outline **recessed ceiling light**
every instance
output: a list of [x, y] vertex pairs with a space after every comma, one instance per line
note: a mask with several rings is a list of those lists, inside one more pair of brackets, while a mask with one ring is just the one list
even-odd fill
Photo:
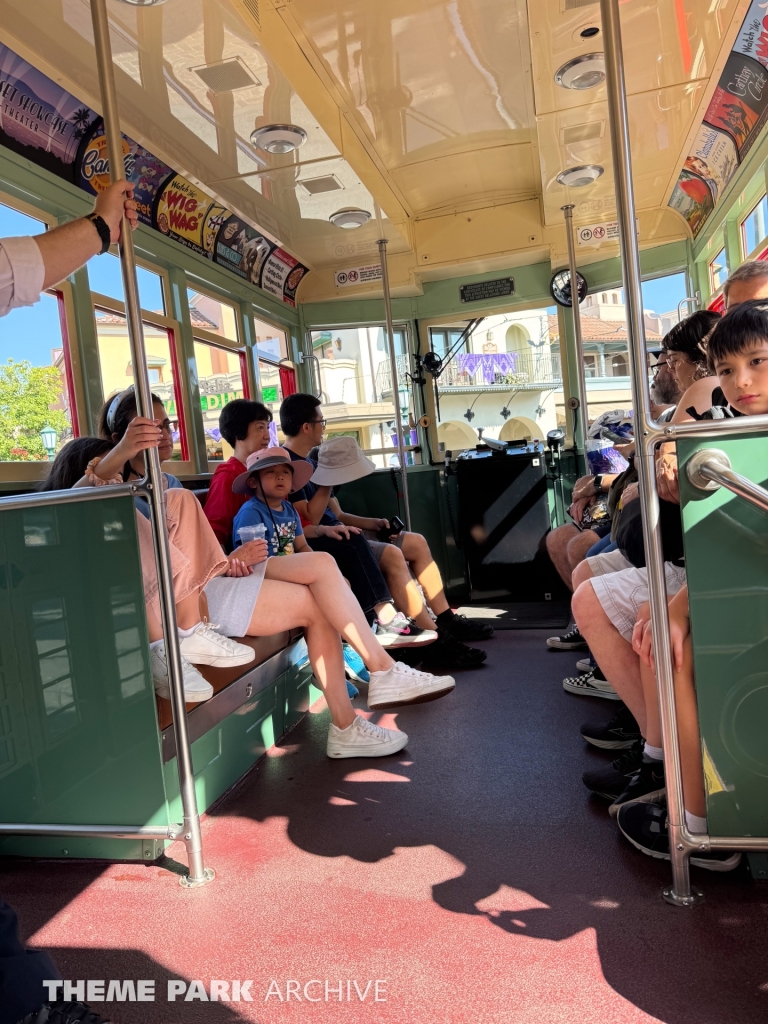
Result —
[[282, 155], [291, 153], [298, 149], [307, 140], [307, 134], [305, 130], [298, 126], [287, 124], [272, 124], [257, 129], [249, 136], [252, 144], [271, 154]]
[[358, 228], [369, 221], [371, 219], [371, 215], [368, 211], [356, 208], [343, 208], [330, 215], [329, 221], [337, 227], [349, 230]]
[[601, 84], [606, 79], [604, 53], [594, 53], [579, 56], [563, 65], [556, 73], [554, 77], [557, 84], [564, 88], [582, 90], [593, 88]]
[[598, 26], [590, 26], [583, 29], [579, 34], [583, 38], [591, 38], [599, 34], [600, 30]]
[[167, 1], [165, 0], [120, 0], [124, 3], [133, 6], [141, 7], [146, 6], [157, 6]]
[[580, 166], [568, 168], [557, 175], [556, 179], [560, 184], [572, 187], [583, 187], [591, 184], [604, 173], [604, 168], [599, 165], [583, 165]]

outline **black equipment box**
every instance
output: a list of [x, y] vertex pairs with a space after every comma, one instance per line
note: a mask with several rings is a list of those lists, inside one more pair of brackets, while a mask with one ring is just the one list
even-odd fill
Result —
[[561, 587], [544, 548], [544, 538], [550, 528], [550, 515], [547, 493], [547, 470], [544, 445], [538, 442], [513, 444], [491, 442], [493, 450], [471, 450], [463, 453], [455, 462], [459, 499], [459, 529], [472, 599], [487, 599], [507, 596], [510, 601], [542, 601], [551, 599], [554, 591], [560, 596]]

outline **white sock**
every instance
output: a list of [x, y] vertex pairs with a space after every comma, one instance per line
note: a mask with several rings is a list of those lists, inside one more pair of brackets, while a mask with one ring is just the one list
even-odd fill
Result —
[[645, 758], [646, 757], [653, 760], [659, 761], [663, 761], [663, 751], [661, 747], [656, 747], [651, 745], [645, 740], [643, 753]]
[[197, 628], [202, 624], [199, 622], [190, 628], [185, 630], [178, 627], [178, 633], [181, 638], [186, 638], [192, 635]]
[[685, 815], [686, 824], [689, 831], [696, 834], [707, 834], [707, 820], [706, 816], [702, 817], [694, 814], [686, 810]]
[[392, 604], [387, 604], [382, 609], [380, 613], [378, 613], [378, 621], [384, 625], [390, 624], [397, 614], [396, 610]]
[[160, 639], [150, 643], [150, 650], [157, 648], [160, 645], [164, 643], [164, 639]]

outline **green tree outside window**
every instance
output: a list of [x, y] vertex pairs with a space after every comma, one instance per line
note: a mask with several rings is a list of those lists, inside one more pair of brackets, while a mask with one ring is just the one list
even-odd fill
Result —
[[60, 402], [62, 391], [62, 381], [60, 371], [53, 366], [34, 367], [29, 361], [15, 361], [11, 359], [0, 365], [0, 461], [24, 461], [47, 460], [47, 455], [40, 434], [45, 425], [54, 428], [60, 437], [69, 427], [68, 417], [62, 410], [51, 408]]

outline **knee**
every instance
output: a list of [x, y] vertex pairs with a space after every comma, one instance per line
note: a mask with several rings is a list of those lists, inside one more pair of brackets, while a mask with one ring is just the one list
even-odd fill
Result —
[[[572, 570], [572, 584], [575, 591], [583, 584], [590, 580], [594, 575], [586, 559], [584, 559]], [[590, 586], [590, 591], [593, 589]]]
[[383, 572], [401, 572], [406, 570], [405, 560], [402, 551], [393, 544], [387, 544], [382, 554], [380, 565]]
[[318, 570], [323, 573], [338, 571], [338, 567], [336, 562], [332, 555], [326, 552], [319, 551], [311, 553], [315, 565]]
[[582, 634], [594, 624], [596, 617], [603, 614], [602, 609], [596, 596], [590, 580], [584, 580], [575, 590], [571, 604], [572, 614]]

